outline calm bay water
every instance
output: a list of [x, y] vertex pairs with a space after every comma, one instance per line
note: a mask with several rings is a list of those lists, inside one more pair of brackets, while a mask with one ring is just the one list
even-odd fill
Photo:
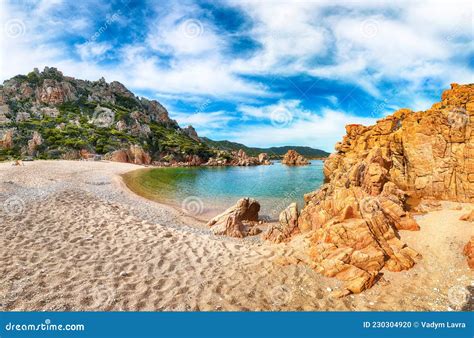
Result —
[[143, 196], [180, 207], [201, 218], [212, 217], [232, 205], [239, 199], [243, 197], [251, 197], [257, 199], [261, 205], [261, 215], [275, 219], [282, 210], [289, 204], [294, 201], [303, 206], [303, 194], [316, 190], [323, 182], [323, 161], [313, 160], [309, 166], [288, 167], [276, 161], [274, 165], [266, 166], [244, 167], [207, 167], [185, 168], [161, 168], [144, 171], [133, 178], [134, 184]]

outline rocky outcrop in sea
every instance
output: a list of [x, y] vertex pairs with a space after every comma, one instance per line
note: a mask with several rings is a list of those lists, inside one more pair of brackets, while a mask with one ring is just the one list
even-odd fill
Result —
[[310, 163], [306, 158], [294, 150], [288, 150], [288, 151], [284, 156], [281, 163], [290, 166], [294, 166], [309, 165]]
[[[408, 109], [402, 109], [370, 126], [354, 125], [346, 126], [347, 135], [336, 146], [336, 151], [325, 161], [324, 172], [327, 182], [319, 190], [305, 195], [305, 205], [298, 219], [298, 231], [310, 234], [311, 248], [309, 254], [319, 272], [327, 276], [337, 278], [345, 282], [346, 292], [360, 292], [372, 286], [377, 280], [380, 270], [400, 271], [410, 269], [421, 256], [405, 244], [398, 234], [399, 230], [419, 230], [412, 213], [421, 199], [444, 200], [474, 202], [474, 134], [473, 130], [474, 102], [474, 85], [453, 85], [442, 94], [442, 100], [426, 111], [414, 112]], [[268, 236], [272, 240], [281, 241], [295, 232], [291, 227], [280, 229], [277, 236]], [[472, 263], [472, 238], [464, 251]]]
[[239, 151], [234, 151], [230, 153], [223, 151], [218, 151], [215, 157], [211, 157], [205, 165], [208, 166], [246, 166], [267, 165], [271, 165], [272, 163], [267, 153], [261, 153], [255, 157], [247, 155], [247, 154], [244, 150], [240, 149]]

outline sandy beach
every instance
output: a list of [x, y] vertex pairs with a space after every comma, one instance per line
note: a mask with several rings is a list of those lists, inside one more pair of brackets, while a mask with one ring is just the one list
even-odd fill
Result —
[[373, 287], [360, 294], [339, 298], [331, 298], [331, 293], [341, 287], [341, 282], [317, 274], [306, 262], [307, 238], [302, 234], [286, 244], [274, 244], [253, 238], [241, 240], [215, 236], [198, 221], [171, 207], [147, 200], [130, 192], [119, 175], [141, 167], [136, 165], [109, 162], [65, 161], [33, 161], [17, 168], [10, 162], [0, 163], [1, 236], [0, 241], [0, 310], [22, 310], [81, 311], [85, 310], [142, 311], [287, 311], [305, 310], [324, 311], [378, 311], [401, 310], [426, 311], [473, 310], [472, 302], [464, 303], [459, 294], [463, 287], [474, 288], [474, 277], [461, 250], [472, 234], [472, 223], [458, 220], [460, 216], [473, 208], [473, 204], [442, 202], [443, 209], [416, 217], [422, 230], [416, 232], [400, 231], [401, 238], [424, 257], [410, 270], [397, 273], [383, 271], [383, 278]]

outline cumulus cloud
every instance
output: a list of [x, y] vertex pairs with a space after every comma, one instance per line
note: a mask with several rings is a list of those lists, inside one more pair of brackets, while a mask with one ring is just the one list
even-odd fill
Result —
[[246, 119], [251, 118], [255, 118], [265, 120], [276, 120], [278, 117], [278, 115], [287, 115], [287, 119], [293, 119], [293, 115], [299, 116], [310, 113], [309, 111], [305, 111], [301, 106], [301, 100], [280, 100], [274, 104], [262, 106], [242, 105], [238, 106], [237, 110], [242, 113], [242, 118]]
[[439, 1], [419, 1], [415, 4], [404, 2], [397, 3], [385, 1], [380, 2], [366, 1], [333, 3], [323, 1], [319, 2], [273, 3], [270, 12], [265, 3], [245, 2], [239, 6], [255, 20], [255, 26], [251, 33], [254, 39], [261, 43], [263, 50], [249, 60], [238, 60], [234, 66], [241, 71], [266, 72], [284, 74], [308, 74], [313, 76], [353, 83], [376, 97], [381, 95], [379, 87], [382, 81], [401, 79], [409, 82], [410, 90], [415, 90], [424, 84], [427, 78], [434, 77], [446, 84], [453, 81], [465, 82], [474, 77], [474, 71], [467, 65], [451, 60], [461, 54], [472, 55], [474, 47], [467, 42], [472, 41], [472, 9], [469, 1], [457, 1], [453, 4]]
[[[318, 147], [327, 151], [332, 152], [336, 142], [341, 140], [342, 136], [345, 135], [345, 125], [354, 123], [358, 124], [369, 125], [376, 123], [376, 118], [364, 117], [360, 117], [340, 111], [324, 108], [320, 114], [315, 114], [302, 110], [296, 109], [292, 110], [293, 116], [288, 122], [288, 127], [282, 128], [277, 124], [254, 125], [243, 129], [230, 132], [227, 136], [232, 140], [237, 141], [244, 141], [255, 146], [266, 147], [276, 145], [282, 146], [287, 145], [304, 145], [314, 147]], [[273, 108], [263, 108], [264, 111], [269, 111]]]
[[202, 112], [186, 113], [174, 112], [171, 116], [175, 119], [182, 125], [192, 125], [197, 128], [201, 130], [208, 129], [221, 129], [226, 127], [229, 121], [236, 119], [224, 111], [216, 111], [214, 112]]
[[[35, 67], [56, 66], [68, 75], [94, 80], [103, 76], [108, 80], [118, 80], [137, 93], [156, 93], [156, 98], [162, 98], [181, 123], [193, 123], [201, 132], [210, 133], [214, 127], [217, 133], [251, 145], [298, 143], [329, 148], [343, 133], [343, 124], [351, 122], [370, 123], [373, 115], [371, 110], [343, 111], [342, 103], [353, 87], [375, 100], [386, 102], [374, 115], [384, 115], [400, 105], [417, 109], [426, 108], [436, 95], [451, 82], [465, 83], [473, 81], [474, 73], [471, 59], [474, 54], [471, 2], [462, 0], [452, 3], [430, 0], [412, 2], [374, 1], [261, 2], [253, 1], [230, 1], [219, 7], [221, 18], [212, 14], [215, 9], [196, 1], [150, 3], [144, 8], [127, 7], [127, 1], [111, 2], [69, 2], [58, 0], [43, 0], [26, 2], [2, 1], [0, 7], [2, 25], [0, 73], [2, 80], [31, 71]], [[274, 78], [289, 79], [297, 77], [322, 80], [347, 89], [348, 93], [331, 92], [329, 87], [321, 96], [328, 102], [311, 110], [302, 108], [319, 94], [310, 93], [302, 98], [275, 85]], [[192, 107], [205, 97], [225, 103], [212, 111], [194, 111]], [[224, 14], [229, 8], [239, 15], [228, 19]], [[225, 25], [241, 21], [246, 24], [230, 29]], [[222, 128], [231, 128], [225, 134]]]
[[104, 58], [106, 53], [114, 47], [109, 43], [105, 42], [101, 43], [91, 42], [87, 42], [82, 44], [76, 45], [77, 50], [82, 59], [85, 60], [99, 58]]

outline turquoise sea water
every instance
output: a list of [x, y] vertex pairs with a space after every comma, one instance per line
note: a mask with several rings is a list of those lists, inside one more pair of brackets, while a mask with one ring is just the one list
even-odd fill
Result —
[[219, 213], [235, 203], [239, 199], [243, 197], [251, 197], [257, 199], [261, 205], [261, 215], [274, 219], [290, 202], [296, 202], [303, 207], [303, 195], [317, 189], [323, 182], [323, 161], [314, 160], [307, 166], [290, 167], [277, 162], [269, 166], [239, 167], [207, 167], [185, 168], [166, 168], [152, 169], [141, 176], [139, 180], [140, 184], [154, 199], [180, 207], [199, 216], [209, 217]]

